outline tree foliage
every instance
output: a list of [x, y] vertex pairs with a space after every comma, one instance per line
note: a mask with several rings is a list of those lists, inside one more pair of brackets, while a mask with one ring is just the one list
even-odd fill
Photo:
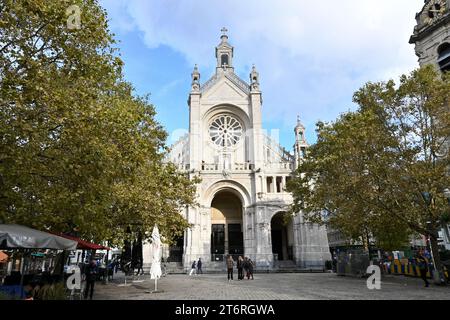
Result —
[[323, 221], [324, 211], [330, 224], [354, 239], [374, 237], [380, 246], [386, 249], [397, 248], [405, 243], [411, 234], [431, 235], [432, 241], [437, 242], [437, 232], [448, 209], [448, 203], [443, 192], [450, 185], [449, 172], [450, 114], [449, 110], [450, 84], [448, 75], [441, 76], [430, 66], [402, 76], [398, 85], [393, 81], [367, 84], [354, 94], [354, 101], [360, 107], [354, 112], [344, 113], [333, 123], [317, 123], [318, 141], [311, 147], [305, 160], [300, 165], [295, 177], [287, 187], [294, 195], [293, 212], [303, 210], [310, 221]]
[[[119, 242], [124, 239], [127, 226], [146, 235], [157, 222], [163, 235], [170, 238], [181, 233], [188, 225], [179, 213], [185, 206], [194, 204], [195, 182], [175, 170], [174, 166], [164, 161], [168, 149], [165, 144], [167, 134], [155, 119], [155, 110], [146, 97], [135, 96], [131, 85], [124, 80], [122, 72], [123, 63], [119, 57], [113, 36], [108, 28], [106, 13], [95, 0], [26, 0], [22, 1], [4, 0], [0, 6], [0, 222], [25, 224], [32, 227], [63, 232], [73, 232], [90, 240]], [[66, 10], [70, 5], [78, 5], [81, 13], [81, 29], [68, 29]]]

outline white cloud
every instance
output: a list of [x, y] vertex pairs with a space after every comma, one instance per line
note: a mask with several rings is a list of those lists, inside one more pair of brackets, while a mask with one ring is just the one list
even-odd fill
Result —
[[130, 31], [131, 26], [141, 32], [146, 45], [151, 48], [166, 45], [183, 54], [190, 65], [198, 62], [203, 82], [209, 77], [215, 62], [214, 46], [218, 44], [221, 27], [226, 26], [229, 30], [230, 41], [235, 48], [235, 69], [247, 79], [251, 64], [255, 63], [260, 73], [264, 99], [264, 114], [287, 125], [292, 126], [299, 112], [306, 124], [311, 125], [318, 119], [330, 120], [350, 106], [353, 92], [369, 80], [382, 80], [413, 69], [417, 64], [413, 46], [407, 44], [415, 23], [415, 13], [421, 9], [424, 0], [331, 0], [319, 1], [291, 0], [275, 1], [251, 0], [244, 1], [236, 0], [223, 1], [211, 0], [200, 1], [184, 0], [119, 0], [105, 0], [101, 3], [107, 7], [113, 26], [123, 31]]

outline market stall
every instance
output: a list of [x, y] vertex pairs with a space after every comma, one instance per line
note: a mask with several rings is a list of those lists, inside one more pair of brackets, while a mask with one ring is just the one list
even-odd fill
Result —
[[[6, 276], [0, 289], [1, 292], [14, 296], [24, 297], [24, 285], [28, 284], [33, 278], [40, 277], [50, 277], [54, 274], [57, 276], [61, 276], [63, 272], [59, 272], [59, 266], [63, 266], [63, 261], [56, 262], [52, 270], [40, 270], [40, 274], [30, 274], [31, 266], [35, 264], [37, 259], [41, 259], [46, 256], [50, 250], [53, 251], [48, 254], [57, 261], [59, 256], [55, 253], [67, 250], [76, 250], [77, 246], [77, 242], [57, 235], [14, 224], [0, 224], [0, 249], [11, 253], [12, 258], [11, 272]], [[42, 263], [42, 260], [37, 263]]]
[[[85, 251], [90, 251], [90, 259], [93, 259], [97, 261], [101, 261], [98, 266], [99, 270], [99, 276], [101, 280], [107, 281], [108, 269], [107, 271], [108, 259], [108, 253], [111, 249], [108, 247], [90, 242], [89, 242], [77, 237], [69, 235], [61, 234], [58, 233], [57, 235], [77, 242], [77, 251], [81, 250], [81, 255], [78, 251], [75, 255], [75, 264], [79, 266], [84, 266], [85, 262], [86, 255]], [[104, 250], [106, 251], [106, 255], [101, 254], [97, 251], [102, 251]], [[81, 256], [81, 261], [79, 260]]]

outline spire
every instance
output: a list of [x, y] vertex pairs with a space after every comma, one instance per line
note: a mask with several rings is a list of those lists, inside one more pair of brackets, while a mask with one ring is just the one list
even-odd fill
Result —
[[191, 74], [192, 80], [191, 87], [191, 91], [196, 92], [200, 90], [200, 73], [199, 73], [197, 64], [195, 64], [193, 72]]
[[216, 47], [217, 69], [222, 69], [226, 72], [228, 68], [229, 69], [233, 70], [233, 65], [232, 61], [233, 57], [233, 48], [228, 42], [228, 34], [227, 36], [228, 29], [224, 27], [221, 30], [221, 43]]
[[221, 38], [222, 42], [227, 42], [228, 38], [227, 31], [228, 33], [228, 29], [225, 27], [224, 26], [221, 30], [222, 33]]
[[250, 83], [251, 91], [259, 91], [259, 74], [256, 69], [255, 65], [253, 64], [251, 73], [250, 74]]
[[297, 168], [299, 164], [306, 155], [306, 151], [308, 147], [308, 145], [305, 136], [305, 128], [303, 124], [301, 122], [300, 117], [301, 116], [297, 115], [297, 124], [294, 129], [295, 135], [294, 153], [295, 155], [295, 167]]
[[297, 124], [295, 128], [296, 133], [297, 131], [297, 129], [305, 129], [305, 128], [300, 119], [300, 115], [297, 115]]

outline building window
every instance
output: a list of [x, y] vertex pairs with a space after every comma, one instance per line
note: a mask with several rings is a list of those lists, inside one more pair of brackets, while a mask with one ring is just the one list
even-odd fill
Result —
[[438, 63], [440, 68], [442, 72], [446, 71], [450, 71], [450, 43], [443, 43], [438, 49]]
[[267, 185], [266, 187], [267, 193], [272, 193], [273, 191], [273, 178], [271, 177], [267, 177], [266, 180]]
[[306, 148], [304, 147], [302, 147], [300, 148], [301, 152], [301, 157], [304, 158], [306, 157]]
[[276, 191], [277, 193], [281, 193], [282, 191], [282, 177], [276, 177]]
[[228, 55], [226, 54], [222, 54], [221, 57], [221, 66], [223, 67], [224, 65], [229, 66], [229, 62]]
[[209, 131], [211, 140], [218, 146], [223, 147], [231, 147], [237, 144], [240, 140], [242, 136], [243, 132], [243, 128], [239, 121], [235, 118], [231, 116], [227, 115], [221, 115], [213, 120], [210, 126]]
[[286, 179], [286, 187], [287, 185], [291, 180], [291, 177], [289, 176], [287, 176]]

